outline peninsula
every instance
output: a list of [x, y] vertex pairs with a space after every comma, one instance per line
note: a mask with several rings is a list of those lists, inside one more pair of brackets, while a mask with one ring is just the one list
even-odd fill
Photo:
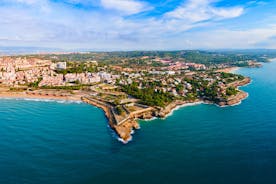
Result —
[[[165, 118], [175, 108], [186, 104], [203, 102], [216, 104], [220, 106], [234, 105], [239, 103], [248, 96], [246, 93], [237, 88], [251, 82], [250, 78], [241, 75], [230, 73], [229, 68], [240, 66], [241, 64], [249, 66], [261, 66], [256, 60], [239, 61], [235, 63], [231, 62], [211, 63], [206, 64], [188, 60], [180, 57], [152, 55], [146, 54], [141, 55], [121, 56], [112, 57], [102, 53], [90, 55], [82, 54], [41, 55], [0, 57], [0, 97], [11, 98], [41, 98], [59, 100], [65, 100], [82, 101], [102, 109], [109, 121], [109, 125], [117, 134], [120, 139], [125, 142], [129, 141], [132, 137], [131, 135], [134, 129], [139, 129], [138, 119]], [[81, 60], [75, 58], [79, 57], [86, 58]]]

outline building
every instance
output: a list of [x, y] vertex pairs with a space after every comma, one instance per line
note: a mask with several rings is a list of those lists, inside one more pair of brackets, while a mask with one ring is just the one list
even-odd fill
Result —
[[56, 66], [56, 69], [61, 70], [65, 70], [67, 67], [67, 63], [65, 62], [58, 62]]

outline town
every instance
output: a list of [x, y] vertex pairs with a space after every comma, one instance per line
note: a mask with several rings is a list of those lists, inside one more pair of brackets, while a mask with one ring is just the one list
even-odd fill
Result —
[[[71, 100], [80, 100], [98, 107], [104, 110], [109, 120], [109, 124], [123, 141], [128, 141], [131, 137], [132, 130], [140, 128], [137, 119], [150, 119], [154, 117], [165, 117], [176, 107], [185, 104], [203, 102], [216, 104], [220, 106], [233, 105], [238, 103], [243, 99], [247, 97], [246, 93], [238, 89], [238, 87], [249, 83], [250, 79], [241, 75], [229, 73], [224, 71], [234, 66], [224, 63], [206, 65], [198, 63], [188, 62], [167, 58], [143, 56], [129, 59], [129, 58], [110, 64], [103, 63], [96, 60], [76, 61], [61, 61], [54, 58], [42, 58], [34, 56], [27, 56], [23, 57], [0, 57], [0, 82], [1, 86], [0, 95], [3, 97], [12, 97], [49, 98]], [[249, 63], [256, 64], [254, 61], [246, 61]]]

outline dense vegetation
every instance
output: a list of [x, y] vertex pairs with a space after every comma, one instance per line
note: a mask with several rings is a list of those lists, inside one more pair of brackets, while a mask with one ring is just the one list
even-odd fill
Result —
[[227, 73], [223, 72], [221, 73], [221, 77], [223, 80], [224, 78], [227, 84], [228, 82], [228, 84], [237, 80], [243, 80], [245, 77], [241, 75], [237, 74]]
[[154, 86], [152, 86], [148, 88], [139, 89], [137, 83], [133, 83], [130, 85], [126, 85], [122, 86], [122, 90], [128, 94], [141, 100], [142, 103], [146, 105], [153, 106], [158, 106], [163, 107], [167, 104], [173, 101], [174, 97], [168, 93], [164, 93], [164, 92], [157, 90], [157, 92], [154, 88]]
[[81, 62], [67, 62], [67, 68], [63, 70], [57, 70], [56, 72], [61, 74], [65, 74], [64, 75], [68, 73], [76, 73], [91, 72], [91, 73], [93, 72], [97, 72], [97, 67], [93, 64]]
[[209, 86], [207, 81], [203, 79], [184, 79], [192, 85], [192, 89], [190, 93], [191, 96], [197, 97], [214, 101], [218, 98], [220, 93], [218, 91], [218, 83], [216, 82]]
[[119, 106], [115, 106], [117, 107], [115, 108], [118, 114], [121, 115], [124, 113], [123, 107], [121, 105], [117, 105]]
[[41, 76], [39, 79], [38, 77], [38, 80], [32, 83], [30, 83], [29, 82], [28, 87], [34, 88], [38, 88], [39, 84], [42, 80]]
[[73, 86], [42, 86], [41, 89], [50, 89], [65, 90], [79, 90], [83, 88], [85, 86], [81, 85], [75, 85]]
[[228, 87], [226, 90], [226, 95], [229, 96], [235, 95], [239, 92], [238, 91], [236, 88], [232, 87]]
[[[118, 52], [94, 52], [78, 53], [74, 53], [59, 55], [46, 55], [41, 57], [58, 61], [81, 61], [96, 60], [103, 64], [117, 64], [122, 62], [122, 60], [126, 59], [130, 62], [136, 62], [135, 58], [140, 58], [146, 56], [150, 58], [158, 57], [163, 58], [167, 58], [180, 60], [188, 62], [200, 63], [208, 65], [211, 64], [220, 64], [224, 63], [231, 64], [238, 66], [246, 66], [249, 64], [246, 61], [250, 60], [260, 62], [267, 62], [269, 58], [276, 57], [276, 50], [256, 50], [252, 51], [248, 50], [232, 51], [212, 51], [190, 50], [184, 50], [182, 51], [140, 51]], [[142, 64], [147, 64], [145, 63], [139, 63]]]

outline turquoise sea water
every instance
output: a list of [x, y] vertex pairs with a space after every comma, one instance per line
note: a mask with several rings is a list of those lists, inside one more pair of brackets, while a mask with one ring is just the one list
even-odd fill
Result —
[[0, 99], [0, 183], [7, 184], [21, 183], [34, 184], [77, 183], [106, 184], [115, 183], [124, 184], [129, 183], [134, 184], [143, 183], [158, 184], [162, 183], [215, 184], [276, 183], [276, 68], [276, 62], [265, 64], [261, 69], [240, 69], [239, 73], [252, 77], [253, 83], [242, 88], [250, 94], [249, 98], [244, 101], [238, 106], [222, 108], [212, 105], [201, 105], [185, 107], [175, 111], [173, 115], [164, 120], [158, 119], [149, 122], [141, 121], [141, 129], [136, 132], [131, 142], [125, 145], [117, 141], [116, 137], [107, 125], [107, 120], [101, 110], [86, 104], [29, 101]]

